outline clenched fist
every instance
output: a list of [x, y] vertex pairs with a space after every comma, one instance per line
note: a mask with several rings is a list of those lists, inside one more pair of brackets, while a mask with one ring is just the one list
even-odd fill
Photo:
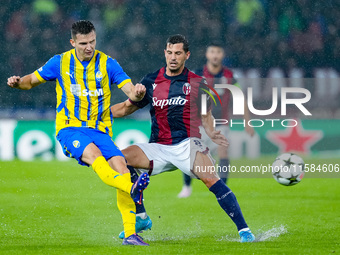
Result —
[[20, 76], [12, 76], [8, 78], [7, 85], [13, 88], [17, 88], [19, 85], [20, 80]]
[[145, 96], [146, 90], [145, 86], [139, 83], [138, 82], [135, 86], [134, 90], [135, 94], [135, 97], [141, 100]]

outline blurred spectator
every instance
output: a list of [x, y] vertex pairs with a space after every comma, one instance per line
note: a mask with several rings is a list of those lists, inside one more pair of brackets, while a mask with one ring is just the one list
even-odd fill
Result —
[[6, 30], [6, 38], [9, 42], [18, 40], [22, 38], [25, 34], [24, 34], [26, 30], [25, 13], [24, 10], [19, 10], [17, 11], [12, 13], [12, 15], [7, 25]]
[[286, 37], [292, 32], [299, 31], [301, 31], [303, 27], [302, 19], [301, 16], [298, 15], [292, 6], [290, 6], [280, 15], [279, 20], [279, 30], [282, 35]]
[[33, 3], [33, 10], [36, 14], [47, 15], [51, 16], [52, 15], [58, 10], [58, 6], [55, 1], [51, 0], [35, 0]]
[[124, 4], [122, 3], [113, 3], [111, 4], [106, 6], [104, 10], [103, 11], [103, 19], [104, 17], [105, 26], [109, 29], [116, 27], [118, 28], [122, 22], [122, 20], [124, 16], [126, 10]]
[[248, 26], [250, 25], [257, 20], [261, 20], [264, 16], [264, 12], [262, 4], [259, 0], [236, 0], [235, 9], [236, 7], [236, 19], [238, 23], [242, 26]]

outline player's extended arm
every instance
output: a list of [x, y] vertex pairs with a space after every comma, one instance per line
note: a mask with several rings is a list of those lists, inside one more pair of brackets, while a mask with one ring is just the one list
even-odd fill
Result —
[[121, 88], [123, 91], [132, 101], [137, 102], [142, 100], [146, 92], [146, 90], [145, 86], [139, 83], [138, 82], [135, 86], [130, 82], [128, 82]]
[[247, 106], [246, 100], [245, 100], [244, 104], [244, 108], [245, 112], [244, 110], [245, 127], [245, 131], [251, 136], [253, 136], [255, 133], [254, 128], [248, 125], [248, 121], [250, 120], [250, 115], [249, 110]]
[[219, 131], [215, 130], [214, 125], [214, 118], [211, 111], [212, 110], [208, 111], [206, 115], [203, 115], [201, 116], [202, 124], [207, 134], [213, 142], [219, 145], [227, 147], [229, 145], [228, 141], [225, 136], [221, 134], [221, 131]]
[[12, 76], [8, 78], [7, 85], [13, 88], [17, 88], [23, 90], [28, 90], [33, 88], [37, 86], [42, 83], [42, 82], [38, 80], [38, 79], [34, 73], [31, 73], [21, 78], [20, 76]]
[[113, 117], [114, 118], [120, 118], [131, 114], [137, 110], [139, 109], [139, 107], [132, 104], [129, 99], [121, 103], [119, 103], [114, 105], [110, 107]]

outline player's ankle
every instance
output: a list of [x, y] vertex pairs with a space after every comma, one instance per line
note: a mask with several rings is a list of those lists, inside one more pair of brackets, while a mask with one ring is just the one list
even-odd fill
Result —
[[238, 231], [239, 233], [245, 231], [249, 231], [251, 229], [247, 228], [242, 228], [244, 229], [241, 229]]
[[145, 212], [141, 213], [136, 214], [136, 217], [139, 217], [144, 220], [145, 219], [148, 217], [147, 213]]

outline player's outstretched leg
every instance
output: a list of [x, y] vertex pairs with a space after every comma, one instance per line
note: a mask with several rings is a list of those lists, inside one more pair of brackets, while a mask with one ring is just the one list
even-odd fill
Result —
[[244, 218], [241, 210], [237, 200], [234, 194], [224, 182], [218, 177], [216, 172], [212, 171], [199, 171], [199, 169], [213, 169], [213, 164], [209, 156], [200, 152], [197, 152], [195, 160], [194, 169], [194, 174], [201, 179], [204, 183], [209, 189], [216, 197], [218, 202], [221, 207], [228, 215], [233, 221], [237, 227], [242, 242], [251, 242], [255, 240], [254, 236], [251, 232]]
[[131, 181], [126, 179], [123, 175], [111, 168], [109, 164], [103, 156], [98, 156], [92, 164], [93, 169], [105, 184], [116, 188], [125, 192], [129, 194], [133, 185]]
[[227, 186], [222, 180], [219, 180], [208, 189], [215, 194], [218, 202], [221, 207], [228, 215], [233, 221], [237, 227], [240, 237], [240, 242], [251, 242], [255, 240], [255, 236], [251, 232], [243, 216], [242, 212], [235, 195]]
[[[150, 229], [151, 231], [152, 223], [152, 222], [150, 218], [147, 214], [144, 206], [143, 199], [142, 199], [141, 203], [135, 203], [136, 209], [136, 223], [135, 227], [136, 231], [137, 234]], [[134, 184], [137, 181], [138, 177], [138, 175], [136, 171], [133, 167], [129, 166], [127, 166], [130, 171], [131, 175], [131, 180]], [[122, 239], [124, 238], [125, 234], [125, 232], [123, 231], [119, 234], [119, 238]]]
[[[143, 190], [148, 186], [149, 182], [149, 175], [146, 173], [144, 173], [139, 176], [137, 180], [133, 185], [131, 189], [131, 193], [130, 194], [133, 200], [134, 201], [131, 201], [134, 208], [135, 208], [135, 204], [133, 203], [140, 204], [142, 203], [143, 194]], [[144, 242], [142, 238], [138, 235], [135, 232], [136, 228], [135, 230], [136, 221], [135, 220], [133, 224], [126, 225], [124, 221], [124, 217], [123, 216], [124, 229], [124, 233], [125, 239], [124, 237], [122, 245], [138, 245], [147, 246], [148, 244]], [[130, 211], [130, 216], [135, 218], [135, 213], [132, 211]], [[130, 173], [128, 173], [129, 179], [130, 181]], [[122, 192], [119, 189], [118, 192]], [[131, 222], [131, 220], [128, 221]], [[121, 193], [116, 193], [119, 194]], [[120, 209], [122, 212], [121, 208]], [[133, 212], [133, 216], [132, 215]]]
[[188, 175], [183, 173], [184, 184], [180, 193], [178, 194], [178, 198], [185, 198], [190, 196], [192, 192], [191, 182], [192, 180], [190, 176]]

